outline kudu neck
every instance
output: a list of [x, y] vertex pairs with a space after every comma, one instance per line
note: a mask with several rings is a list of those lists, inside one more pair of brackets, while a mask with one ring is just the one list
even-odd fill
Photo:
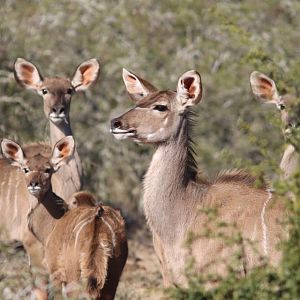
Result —
[[57, 196], [52, 190], [51, 187], [44, 195], [39, 197], [37, 204], [33, 207], [29, 213], [28, 217], [28, 221], [29, 227], [32, 232], [42, 244], [45, 244], [47, 238], [52, 231], [58, 219], [62, 218], [67, 211], [68, 207], [64, 200]]
[[40, 199], [40, 202], [45, 208], [52, 218], [56, 219], [60, 219], [65, 213], [67, 211], [68, 207], [64, 200], [53, 192], [52, 188], [50, 188], [46, 193], [43, 198], [44, 199]]
[[177, 131], [171, 139], [159, 145], [156, 151], [155, 155], [158, 154], [164, 158], [161, 162], [165, 171], [165, 181], [168, 177], [173, 183], [174, 181], [173, 188], [177, 187], [181, 187], [185, 189], [189, 182], [195, 180], [197, 173], [197, 165], [194, 156], [194, 151], [192, 147], [193, 142], [190, 135], [191, 135], [192, 127], [191, 113], [186, 113], [180, 117]]
[[50, 133], [51, 145], [53, 145], [61, 139], [67, 136], [73, 135], [70, 123], [70, 119], [69, 118], [65, 118], [67, 119], [63, 121], [59, 124], [54, 124], [51, 120], [50, 123]]
[[291, 144], [287, 144], [283, 155], [280, 164], [280, 168], [283, 173], [283, 178], [286, 179], [291, 178], [299, 169], [299, 154], [296, 148]]
[[[73, 158], [64, 166], [57, 172], [53, 175], [52, 179], [52, 183], [53, 189], [57, 194], [65, 199], [67, 199], [75, 192], [79, 191], [82, 186], [82, 170], [81, 163], [79, 155], [77, 151], [77, 147], [75, 147], [74, 154]], [[52, 147], [61, 139], [67, 136], [73, 135], [71, 127], [69, 117], [63, 123], [56, 125], [50, 121], [50, 139]]]
[[193, 197], [188, 196], [190, 183], [195, 181], [197, 173], [197, 167], [193, 155], [193, 150], [191, 145], [190, 130], [191, 123], [190, 115], [182, 115], [180, 119], [177, 133], [168, 141], [159, 145], [153, 156], [151, 163], [144, 180], [144, 188], [145, 194], [144, 199], [145, 213], [150, 226], [162, 239], [171, 240], [182, 233], [183, 224], [187, 222], [188, 217], [186, 214], [190, 205], [193, 205]]

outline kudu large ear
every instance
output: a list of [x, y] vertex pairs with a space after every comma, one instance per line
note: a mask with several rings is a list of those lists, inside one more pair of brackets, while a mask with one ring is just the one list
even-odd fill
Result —
[[93, 58], [82, 63], [78, 66], [76, 70], [72, 80], [72, 84], [75, 89], [75, 91], [82, 91], [88, 89], [97, 79], [99, 75], [100, 71], [100, 65], [97, 59]]
[[145, 80], [141, 78], [127, 70], [123, 68], [123, 80], [125, 84], [127, 90], [131, 98], [135, 101], [139, 100], [144, 97], [153, 92], [157, 91], [157, 89], [151, 84]]
[[251, 73], [250, 78], [250, 83], [253, 94], [260, 100], [264, 102], [277, 104], [279, 100], [280, 97], [278, 92], [276, 86], [275, 82], [270, 78], [264, 74], [257, 71], [255, 71]]
[[17, 58], [14, 65], [14, 75], [17, 82], [21, 85], [27, 89], [30, 89], [37, 90], [41, 84], [43, 80], [43, 78], [40, 73], [38, 69], [35, 65], [28, 61], [22, 58]]
[[3, 139], [1, 143], [1, 147], [3, 155], [7, 158], [13, 161], [13, 165], [20, 166], [22, 166], [25, 160], [25, 156], [23, 151], [20, 145], [13, 141], [8, 139]]
[[180, 111], [184, 111], [187, 107], [195, 105], [199, 103], [201, 99], [202, 95], [202, 87], [201, 78], [200, 74], [196, 71], [195, 70], [191, 70], [186, 72], [179, 78], [177, 86], [177, 99], [179, 110]]
[[56, 170], [57, 170], [64, 164], [73, 156], [75, 148], [75, 144], [74, 139], [72, 136], [67, 136], [58, 141], [55, 145], [53, 149], [51, 160], [51, 163], [55, 171]]

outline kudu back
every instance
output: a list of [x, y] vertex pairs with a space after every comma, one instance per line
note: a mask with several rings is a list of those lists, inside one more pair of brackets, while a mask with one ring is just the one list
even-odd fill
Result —
[[[225, 274], [230, 260], [234, 255], [236, 248], [226, 245], [226, 241], [218, 236], [219, 231], [230, 236], [240, 234], [242, 238], [243, 257], [239, 263], [239, 269], [243, 274], [260, 263], [262, 257], [268, 258], [271, 264], [277, 265], [282, 253], [275, 247], [285, 233], [280, 223], [285, 212], [282, 202], [265, 187], [255, 188], [255, 178], [242, 171], [237, 170], [221, 172], [213, 181], [201, 180], [194, 156], [191, 128], [194, 117], [190, 107], [197, 105], [201, 101], [202, 87], [200, 74], [193, 70], [186, 72], [179, 78], [176, 91], [159, 91], [150, 83], [131, 72], [123, 69], [123, 79], [130, 97], [135, 103], [134, 107], [119, 117], [111, 120], [111, 131], [117, 139], [131, 139], [139, 143], [149, 143], [156, 146], [156, 150], [144, 179], [144, 209], [147, 222], [152, 232], [155, 251], [161, 263], [163, 277], [165, 285], [186, 283], [184, 272], [188, 260], [193, 256], [195, 260], [195, 268], [200, 272], [214, 272], [221, 275]], [[186, 240], [193, 235], [194, 239], [190, 246], [186, 246]], [[208, 212], [216, 209], [216, 216], [212, 219]], [[213, 236], [206, 236], [208, 231]], [[230, 224], [223, 227], [219, 224]]]
[[104, 205], [96, 205], [96, 198], [88, 192], [79, 192], [72, 195], [70, 199], [76, 199], [76, 207], [69, 209], [68, 204], [60, 197], [53, 192], [51, 178], [74, 154], [74, 139], [70, 136], [62, 139], [55, 145], [52, 152], [38, 153], [32, 155], [15, 142], [6, 139], [2, 141], [1, 145], [4, 156], [10, 159], [12, 165], [16, 166], [22, 174], [26, 186], [32, 197], [29, 203], [30, 210], [27, 216], [27, 225], [32, 233], [44, 247], [45, 255], [45, 264], [50, 274], [50, 278], [55, 289], [56, 298], [60, 298], [63, 289], [67, 296], [69, 292], [74, 297], [74, 287], [78, 286], [78, 282], [82, 280], [86, 282], [86, 290], [88, 295], [97, 299], [114, 299], [115, 292], [124, 266], [127, 258], [127, 244], [124, 221], [119, 211]]

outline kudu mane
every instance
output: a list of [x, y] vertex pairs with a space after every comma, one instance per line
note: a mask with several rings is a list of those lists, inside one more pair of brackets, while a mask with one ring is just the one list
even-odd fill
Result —
[[[195, 129], [197, 113], [189, 109], [183, 117], [186, 123], [183, 129], [184, 132], [180, 132], [183, 130], [179, 128], [179, 134], [185, 134], [187, 137], [187, 146], [187, 150], [186, 169], [186, 173], [187, 184], [189, 181], [193, 181], [201, 186], [205, 185], [210, 186], [210, 185], [226, 183], [241, 184], [248, 186], [255, 189], [256, 178], [244, 170], [240, 169], [223, 170], [218, 173], [212, 180], [207, 179], [199, 169], [195, 158], [197, 155], [194, 149], [195, 143], [193, 137], [195, 133]], [[266, 190], [268, 187], [268, 185], [264, 183], [260, 188]]]

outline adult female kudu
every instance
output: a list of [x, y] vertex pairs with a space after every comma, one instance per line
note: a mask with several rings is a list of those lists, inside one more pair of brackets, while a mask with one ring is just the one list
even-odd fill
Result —
[[[65, 78], [55, 77], [43, 78], [37, 67], [32, 63], [21, 58], [18, 58], [15, 63], [15, 78], [21, 85], [28, 89], [34, 90], [43, 97], [45, 115], [50, 122], [50, 139], [52, 147], [60, 139], [72, 133], [69, 114], [72, 95], [78, 91], [83, 91], [90, 87], [91, 84], [95, 82], [99, 74], [99, 62], [95, 59], [91, 59], [84, 62], [78, 66], [72, 80]], [[41, 269], [43, 253], [41, 245], [31, 234], [26, 225], [27, 214], [29, 209], [29, 198], [32, 197], [28, 192], [22, 175], [17, 169], [11, 166], [4, 159], [0, 159], [0, 227], [4, 232], [7, 240], [17, 240], [22, 242], [29, 256], [31, 266]], [[73, 158], [53, 176], [53, 188], [56, 193], [63, 198], [67, 199], [75, 192], [81, 188], [82, 176], [82, 172], [80, 160], [77, 152], [75, 148], [75, 154]], [[26, 148], [34, 154], [46, 152], [52, 148], [45, 144], [32, 144]]]
[[[186, 263], [186, 257], [188, 252], [184, 244], [190, 232], [197, 235], [205, 234], [205, 228], [208, 217], [204, 210], [213, 208], [217, 210], [215, 230], [219, 222], [232, 224], [234, 222], [244, 241], [249, 240], [255, 242], [259, 253], [267, 256], [272, 264], [277, 264], [282, 256], [275, 247], [282, 233], [282, 229], [276, 219], [282, 219], [284, 212], [281, 202], [273, 198], [270, 190], [254, 188], [254, 178], [241, 171], [224, 172], [218, 175], [214, 181], [210, 182], [202, 181], [197, 175], [197, 168], [193, 154], [191, 135], [192, 114], [189, 107], [197, 104], [201, 101], [202, 89], [200, 74], [195, 71], [188, 71], [178, 79], [177, 92], [169, 91], [158, 91], [152, 84], [124, 69], [123, 74], [123, 79], [130, 97], [135, 101], [135, 107], [111, 121], [111, 131], [117, 139], [129, 138], [140, 143], [150, 143], [157, 146], [144, 180], [144, 208], [147, 221], [153, 234], [154, 247], [162, 266], [162, 271], [165, 285], [186, 283], [183, 273]], [[195, 258], [196, 268], [200, 271], [215, 271], [219, 274], [224, 275], [226, 268], [226, 263], [236, 250], [225, 246], [224, 240], [206, 237], [195, 239], [191, 246], [192, 254]], [[245, 256], [240, 268], [246, 271], [259, 263], [260, 255], [245, 242]]]
[[[281, 96], [278, 92], [275, 82], [270, 78], [264, 74], [257, 71], [253, 71], [250, 76], [250, 82], [253, 94], [259, 99], [264, 102], [276, 105], [281, 114], [281, 119], [283, 127], [283, 132], [285, 136], [289, 135], [292, 129], [298, 128], [300, 124], [300, 108], [299, 100], [292, 96], [288, 95]], [[283, 178], [287, 179], [294, 175], [299, 169], [299, 155], [293, 144], [287, 144], [283, 155], [280, 164], [280, 168], [283, 174]]]
[[[79, 65], [76, 70], [72, 80], [60, 77], [50, 77], [44, 79], [36, 66], [30, 62], [18, 57], [15, 63], [14, 73], [17, 82], [27, 89], [33, 90], [43, 97], [44, 103], [44, 112], [46, 117], [50, 122], [50, 141], [52, 148], [57, 141], [66, 136], [73, 135], [70, 122], [70, 107], [72, 95], [76, 92], [88, 89], [97, 79], [99, 75], [100, 66], [96, 59], [91, 59], [84, 62]], [[62, 169], [53, 176], [53, 188], [56, 193], [63, 198], [66, 199], [75, 192], [80, 190], [82, 186], [82, 169], [80, 159], [76, 149], [74, 156]]]
[[114, 299], [117, 286], [127, 258], [127, 244], [124, 221], [120, 213], [108, 206], [94, 205], [94, 196], [87, 192], [74, 193], [71, 198], [76, 199], [79, 206], [68, 211], [68, 206], [63, 199], [56, 195], [52, 189], [51, 178], [72, 156], [74, 152], [74, 138], [70, 136], [59, 140], [54, 147], [52, 153], [39, 153], [33, 156], [26, 148], [22, 149], [17, 143], [6, 139], [2, 141], [1, 146], [4, 156], [12, 161], [12, 164], [18, 168], [26, 183], [26, 187], [33, 197], [29, 199], [30, 210], [27, 216], [27, 225], [36, 238], [43, 244], [45, 251], [45, 263], [50, 273], [50, 278], [57, 291], [56, 296], [60, 298], [63, 285], [65, 292], [69, 290], [70, 285], [74, 287], [80, 278], [86, 280], [88, 294], [95, 299]]

